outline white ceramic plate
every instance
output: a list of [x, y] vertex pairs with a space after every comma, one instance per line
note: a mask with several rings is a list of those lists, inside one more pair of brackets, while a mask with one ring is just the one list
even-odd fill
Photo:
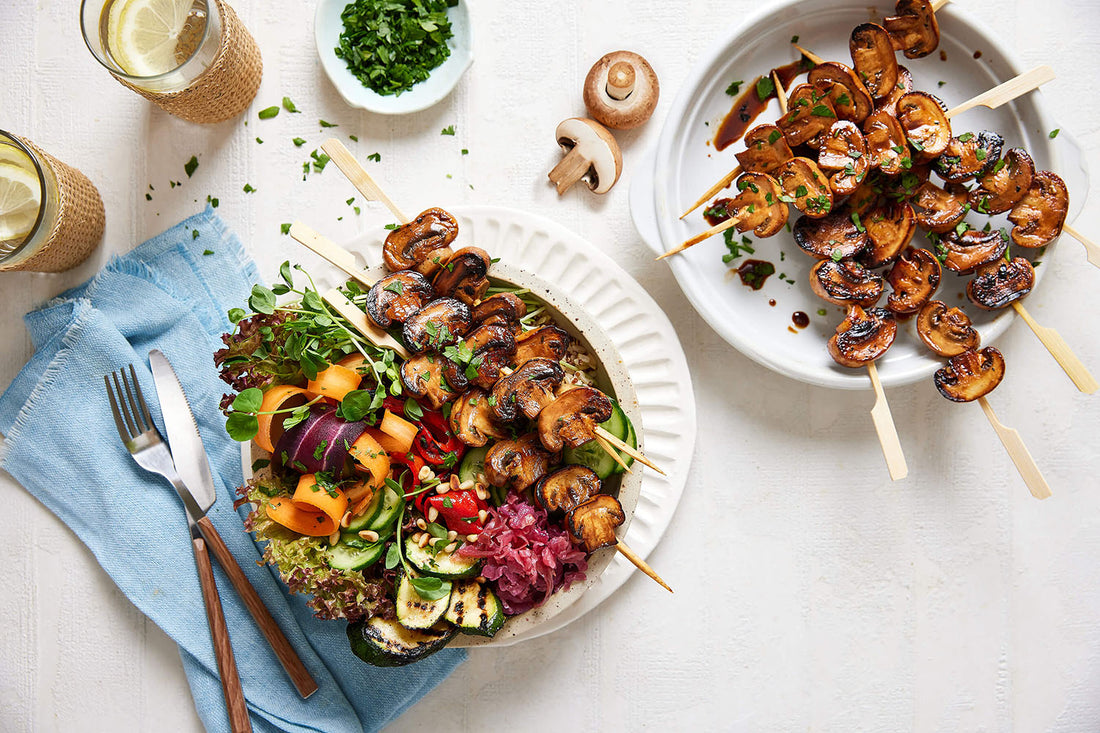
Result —
[[[706, 227], [701, 208], [681, 222], [678, 217], [700, 194], [737, 164], [732, 154], [745, 148], [739, 141], [719, 153], [708, 144], [734, 100], [724, 92], [734, 79], [749, 83], [759, 75], [798, 58], [789, 40], [798, 34], [799, 44], [822, 56], [850, 64], [848, 40], [855, 25], [877, 17], [867, 3], [856, 0], [789, 0], [769, 6], [715, 43], [687, 81], [673, 105], [647, 169], [641, 166], [631, 188], [631, 210], [637, 228], [654, 252], [665, 252]], [[843, 309], [825, 303], [812, 294], [807, 279], [814, 260], [804, 255], [785, 230], [770, 239], [754, 241], [755, 257], [772, 262], [777, 270], [760, 292], [746, 288], [720, 258], [727, 251], [719, 235], [667, 260], [680, 285], [700, 315], [731, 345], [761, 364], [795, 379], [831, 388], [869, 389], [866, 371], [841, 368], [828, 356], [825, 343], [843, 317]], [[950, 108], [1026, 70], [1010, 50], [953, 3], [938, 13], [944, 62], [937, 52], [923, 59], [899, 59], [914, 75], [914, 88], [937, 94]], [[1038, 168], [1053, 170], [1065, 179], [1071, 193], [1071, 222], [1087, 197], [1088, 182], [1083, 155], [1065, 130], [1053, 141], [1047, 134], [1058, 126], [1045, 115], [1040, 91], [996, 110], [981, 108], [963, 113], [952, 121], [955, 132], [993, 130], [1005, 136], [1005, 149], [1020, 145], [1030, 152]], [[916, 339], [911, 322], [902, 324], [895, 345], [877, 362], [883, 383], [891, 387], [927, 378], [943, 364]], [[1012, 309], [990, 314], [971, 306], [964, 296], [967, 279], [946, 271], [937, 298], [951, 305], [965, 304], [987, 345], [1005, 331], [1015, 317]], [[798, 310], [810, 315], [810, 326], [803, 330], [792, 327], [792, 314]], [[780, 115], [776, 101], [753, 124], [772, 122]], [[974, 212], [967, 221], [980, 228], [990, 219]], [[878, 17], [891, 11], [893, 5], [879, 2]], [[920, 232], [914, 239], [915, 246], [928, 246]], [[994, 228], [1006, 225], [1004, 215], [993, 219]], [[779, 272], [795, 283], [780, 280]]]
[[412, 89], [399, 95], [382, 96], [365, 87], [348, 69], [345, 61], [334, 54], [344, 26], [340, 15], [351, 0], [319, 0], [316, 8], [314, 33], [319, 57], [324, 71], [339, 93], [349, 105], [382, 114], [405, 114], [423, 110], [439, 102], [450, 93], [473, 61], [473, 38], [466, 0], [460, 0], [458, 5], [449, 9], [448, 14], [452, 27], [453, 36], [448, 43], [452, 53], [445, 62], [432, 71], [428, 79], [415, 85]]

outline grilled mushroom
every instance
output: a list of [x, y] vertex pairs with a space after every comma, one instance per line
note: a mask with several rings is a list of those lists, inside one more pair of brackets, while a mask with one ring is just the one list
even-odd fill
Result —
[[808, 144], [815, 146], [814, 141], [838, 118], [832, 102], [826, 94], [809, 84], [802, 84], [792, 90], [788, 102], [788, 113], [777, 121], [777, 126], [782, 132], [789, 146]]
[[474, 327], [482, 325], [499, 325], [506, 326], [514, 330], [518, 327], [519, 319], [528, 313], [526, 303], [518, 296], [513, 293], [499, 293], [485, 299], [472, 309], [471, 322]]
[[827, 62], [816, 66], [808, 73], [808, 82], [817, 88], [825, 90], [834, 107], [835, 112], [839, 118], [861, 123], [868, 117], [873, 108], [872, 96], [857, 74], [850, 67], [838, 62]]
[[498, 380], [491, 392], [494, 413], [499, 420], [507, 422], [515, 419], [521, 414], [533, 420], [544, 407], [553, 401], [555, 392], [564, 375], [562, 367], [558, 362], [543, 358], [535, 358], [524, 363], [509, 375]]
[[1060, 177], [1048, 170], [1035, 173], [1031, 184], [1026, 194], [1012, 209], [1008, 217], [1009, 221], [1015, 225], [1011, 232], [1013, 242], [1021, 247], [1034, 248], [1044, 246], [1060, 235], [1068, 212], [1069, 199], [1067, 186]]
[[459, 389], [451, 385], [445, 377], [443, 368], [447, 360], [437, 354], [421, 354], [412, 357], [402, 363], [400, 371], [402, 383], [407, 394], [426, 401], [432, 409], [437, 409], [457, 395]]
[[969, 350], [952, 357], [946, 365], [935, 372], [934, 382], [941, 395], [954, 402], [970, 402], [986, 395], [998, 386], [1003, 379], [1005, 371], [1005, 362], [1001, 353], [993, 347], [986, 347], [979, 350]]
[[980, 336], [972, 326], [970, 318], [958, 307], [949, 307], [941, 301], [931, 299], [920, 309], [916, 321], [916, 330], [919, 337], [926, 346], [940, 356], [949, 357], [955, 356], [969, 350], [979, 348]]
[[870, 268], [876, 268], [890, 263], [909, 245], [916, 231], [916, 220], [913, 209], [908, 203], [883, 201], [862, 217], [861, 224], [865, 228], [869, 244], [859, 257], [863, 265]]
[[775, 173], [775, 177], [782, 189], [783, 198], [775, 201], [781, 205], [780, 200], [789, 203], [801, 212], [812, 218], [820, 218], [825, 216], [832, 210], [833, 196], [828, 179], [815, 162], [807, 158], [795, 157], [783, 163]]
[[1000, 159], [1003, 142], [1003, 137], [995, 132], [983, 131], [976, 134], [969, 132], [951, 138], [946, 148], [933, 164], [936, 171], [944, 180], [955, 182], [963, 182], [982, 176], [991, 171]]
[[906, 169], [904, 161], [911, 161], [906, 134], [898, 121], [892, 114], [884, 110], [877, 110], [864, 121], [863, 126], [868, 157], [871, 165], [882, 170], [886, 174], [892, 176], [901, 175]]
[[511, 440], [500, 440], [492, 445], [485, 456], [485, 475], [490, 484], [497, 487], [509, 487], [517, 491], [522, 491], [536, 482], [548, 473], [550, 467], [560, 461], [560, 454], [545, 451], [535, 433], [529, 433], [517, 439]]
[[857, 262], [846, 260], [836, 262], [831, 259], [824, 259], [815, 264], [810, 273], [810, 282], [812, 291], [826, 301], [840, 305], [854, 304], [867, 308], [877, 302], [884, 290], [884, 286], [882, 277], [868, 270]]
[[846, 120], [837, 120], [824, 135], [818, 157], [818, 166], [823, 170], [834, 172], [829, 181], [833, 193], [837, 196], [845, 196], [853, 193], [863, 181], [870, 169], [872, 160], [868, 155], [867, 143], [863, 135], [855, 124]]
[[541, 358], [547, 359], [557, 362], [563, 359], [573, 339], [568, 333], [554, 325], [546, 325], [521, 334], [516, 337], [516, 350], [513, 360], [513, 365], [523, 364], [532, 359]]
[[877, 100], [876, 111], [884, 111], [892, 117], [896, 117], [897, 110], [896, 106], [899, 99], [906, 94], [913, 90], [913, 81], [912, 76], [908, 69], [904, 66], [898, 65], [898, 78], [895, 85], [888, 95], [881, 99]]
[[850, 38], [850, 51], [854, 69], [874, 99], [880, 99], [889, 95], [896, 87], [898, 80], [898, 66], [891, 36], [882, 26], [872, 23], [862, 23], [854, 29]]
[[893, 290], [887, 301], [887, 307], [896, 314], [913, 314], [929, 301], [938, 288], [941, 278], [941, 267], [939, 262], [928, 250], [908, 247], [901, 254], [886, 277]]
[[765, 174], [745, 173], [737, 181], [739, 193], [725, 205], [730, 217], [738, 217], [737, 231], [744, 232], [752, 229], [758, 237], [767, 238], [778, 232], [786, 223], [789, 212], [787, 205], [780, 200], [783, 191], [775, 179]]
[[407, 348], [417, 354], [429, 348], [440, 350], [447, 346], [458, 342], [469, 328], [471, 316], [470, 309], [466, 304], [452, 298], [439, 298], [432, 301], [406, 319], [403, 329], [403, 339]]
[[919, 58], [929, 55], [939, 46], [939, 26], [929, 0], [898, 0], [895, 7], [896, 15], [885, 18], [883, 25], [891, 35], [895, 50], [903, 50], [906, 58]]
[[565, 392], [544, 408], [538, 415], [538, 433], [544, 447], [551, 451], [560, 451], [564, 446], [575, 448], [595, 438], [594, 429], [596, 425], [609, 419], [613, 410], [612, 401], [599, 390], [589, 387], [578, 387]]
[[917, 190], [911, 201], [917, 224], [924, 230], [939, 234], [951, 231], [965, 218], [967, 211], [967, 193], [965, 188], [950, 184], [944, 189], [929, 181], [925, 181]]
[[535, 486], [532, 492], [537, 503], [550, 513], [559, 514], [568, 512], [600, 493], [601, 483], [596, 473], [588, 467], [577, 465], [568, 465], [541, 478]]
[[846, 212], [839, 210], [821, 219], [816, 219], [806, 216], [800, 217], [793, 228], [794, 239], [800, 248], [815, 258], [839, 260], [853, 258], [867, 247], [869, 241], [866, 231], [860, 231]]
[[967, 297], [977, 306], [986, 310], [998, 310], [1026, 297], [1034, 286], [1035, 274], [1033, 266], [1026, 258], [1016, 257], [1009, 262], [995, 263], [983, 269], [967, 286]]
[[568, 512], [566, 520], [570, 535], [575, 542], [584, 546], [587, 552], [591, 552], [617, 544], [615, 529], [624, 523], [625, 515], [618, 500], [608, 494], [598, 494]]
[[436, 274], [432, 282], [433, 288], [439, 297], [455, 298], [471, 306], [482, 298], [489, 286], [489, 281], [486, 277], [491, 259], [488, 253], [478, 247], [465, 247], [454, 253], [446, 263]]
[[449, 358], [444, 360], [444, 374], [451, 385], [457, 389], [463, 389], [470, 384], [489, 390], [500, 377], [501, 369], [509, 365], [515, 350], [515, 338], [512, 331], [508, 326], [494, 325], [484, 325], [476, 328], [464, 339], [458, 350], [469, 357], [468, 361], [457, 363]]
[[774, 125], [766, 124], [755, 127], [746, 134], [744, 139], [746, 150], [735, 155], [741, 166], [745, 172], [759, 173], [770, 173], [785, 161], [793, 157], [791, 149], [779, 128]]
[[414, 268], [426, 259], [435, 250], [448, 246], [458, 235], [458, 224], [452, 215], [440, 208], [430, 208], [421, 213], [412, 221], [392, 231], [387, 235], [383, 249], [383, 258], [387, 267], [394, 271]]
[[903, 95], [897, 102], [897, 119], [905, 131], [910, 144], [916, 149], [929, 156], [937, 156], [944, 152], [952, 137], [950, 122], [946, 116], [946, 109], [941, 100], [925, 92], [915, 91]]
[[508, 435], [506, 429], [497, 423], [487, 393], [480, 388], [474, 387], [469, 389], [453, 402], [449, 419], [449, 424], [453, 433], [467, 445], [475, 447], [484, 446], [490, 438], [502, 439]]
[[871, 308], [866, 311], [858, 305], [851, 305], [845, 319], [837, 326], [835, 334], [829, 339], [828, 350], [833, 359], [840, 365], [851, 368], [859, 368], [881, 357], [891, 346], [897, 334], [897, 324], [894, 314], [883, 308]]
[[449, 246], [435, 249], [429, 252], [427, 256], [417, 265], [412, 270], [417, 272], [430, 280], [449, 260], [454, 255], [454, 250]]
[[1007, 248], [1007, 241], [999, 231], [986, 231], [968, 228], [961, 232], [957, 229], [946, 233], [939, 241], [945, 252], [943, 263], [945, 267], [961, 274], [970, 274], [980, 266], [1001, 259]]
[[431, 285], [425, 277], [416, 271], [398, 271], [385, 276], [379, 280], [369, 289], [366, 299], [366, 312], [371, 321], [384, 330], [390, 328], [394, 322], [402, 323], [434, 297]]
[[968, 199], [973, 209], [981, 213], [993, 215], [1009, 211], [1027, 194], [1031, 186], [1035, 172], [1034, 163], [1026, 151], [1021, 148], [1010, 148], [991, 170], [978, 177], [978, 187], [970, 191]]

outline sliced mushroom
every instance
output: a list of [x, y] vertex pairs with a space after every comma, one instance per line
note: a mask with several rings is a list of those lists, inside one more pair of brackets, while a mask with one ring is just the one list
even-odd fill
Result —
[[498, 380], [491, 392], [494, 413], [499, 420], [506, 422], [514, 420], [521, 414], [532, 419], [536, 418], [541, 410], [555, 399], [555, 392], [564, 375], [562, 367], [558, 362], [543, 358], [535, 358], [524, 363], [509, 375]]
[[857, 189], [848, 198], [844, 205], [845, 209], [851, 213], [858, 214], [861, 218], [865, 218], [869, 211], [879, 205], [882, 199], [882, 189], [872, 172]]
[[544, 447], [551, 451], [560, 451], [564, 446], [575, 448], [595, 438], [594, 429], [596, 425], [609, 419], [612, 415], [613, 407], [611, 400], [599, 390], [589, 387], [578, 387], [564, 392], [538, 414], [538, 433]]
[[896, 314], [913, 314], [929, 301], [938, 288], [942, 273], [940, 263], [928, 250], [911, 247], [907, 247], [900, 255], [886, 277], [893, 290], [887, 301], [887, 307]]
[[903, 128], [912, 147], [930, 156], [940, 155], [947, 148], [952, 136], [951, 126], [946, 114], [946, 109], [941, 100], [926, 92], [914, 91], [903, 95], [897, 102], [897, 119]]
[[968, 228], [961, 232], [956, 229], [944, 234], [940, 240], [941, 250], [944, 254], [943, 265], [953, 271], [963, 274], [971, 273], [981, 266], [995, 261], [1003, 257], [1008, 244], [1000, 231], [986, 231]]
[[640, 125], [650, 118], [657, 104], [659, 96], [659, 81], [650, 64], [639, 54], [621, 50], [606, 54], [595, 63], [586, 76], [583, 91], [583, 100], [590, 116], [611, 129], [630, 129]]
[[857, 305], [851, 305], [845, 319], [837, 326], [835, 334], [829, 339], [828, 350], [834, 361], [843, 366], [851, 368], [859, 368], [881, 357], [891, 346], [897, 334], [897, 323], [893, 313], [883, 308], [872, 308], [865, 310]]
[[567, 514], [566, 522], [572, 539], [583, 546], [590, 553], [602, 548], [617, 545], [617, 540], [615, 533], [616, 528], [625, 522], [625, 515], [618, 500], [608, 494], [598, 494], [575, 508]]
[[911, 201], [917, 224], [924, 230], [938, 234], [942, 234], [953, 230], [967, 215], [967, 193], [965, 188], [950, 184], [944, 189], [929, 181], [925, 181], [917, 190]]
[[517, 439], [511, 440], [500, 440], [491, 446], [485, 457], [485, 475], [490, 484], [497, 487], [508, 487], [518, 491], [522, 491], [536, 482], [548, 473], [551, 466], [560, 461], [560, 454], [548, 452], [543, 448], [536, 433], [529, 433]]
[[909, 245], [916, 231], [916, 219], [912, 208], [908, 203], [883, 201], [861, 218], [861, 224], [865, 228], [869, 244], [860, 256], [861, 263], [868, 268], [877, 268], [890, 263]]
[[1034, 248], [1044, 246], [1060, 235], [1068, 212], [1069, 198], [1067, 186], [1060, 177], [1048, 170], [1035, 173], [1031, 184], [1026, 194], [1012, 209], [1007, 219], [1015, 225], [1011, 232], [1013, 242], [1021, 247]]
[[771, 173], [784, 162], [792, 158], [793, 154], [781, 130], [774, 125], [766, 124], [755, 127], [746, 134], [744, 139], [746, 150], [735, 155], [742, 168], [746, 172], [757, 173]]
[[1026, 297], [1034, 286], [1035, 274], [1033, 266], [1026, 258], [1016, 257], [1010, 261], [995, 263], [983, 269], [967, 286], [967, 297], [977, 306], [986, 310], [998, 310]]
[[846, 212], [839, 210], [818, 220], [807, 216], [800, 217], [793, 228], [793, 233], [795, 241], [801, 249], [815, 258], [839, 260], [855, 257], [867, 247], [869, 241], [866, 231], [860, 231]]
[[412, 221], [391, 231], [387, 236], [383, 248], [383, 258], [387, 267], [394, 271], [415, 268], [426, 259], [434, 251], [447, 246], [458, 236], [458, 224], [452, 215], [440, 208], [430, 208], [421, 213]]
[[489, 281], [486, 277], [491, 259], [488, 253], [478, 247], [464, 247], [453, 254], [436, 274], [432, 282], [433, 287], [438, 296], [455, 298], [471, 306], [484, 295], [489, 286]]
[[916, 330], [919, 337], [925, 345], [939, 356], [952, 357], [969, 350], [977, 349], [980, 344], [980, 335], [972, 326], [970, 318], [958, 307], [949, 307], [941, 301], [931, 300], [920, 309], [916, 321]]
[[496, 421], [488, 395], [484, 390], [475, 387], [469, 389], [453, 402], [449, 419], [449, 424], [453, 433], [467, 445], [475, 447], [485, 446], [490, 438], [499, 439], [507, 437], [508, 431]]
[[829, 184], [829, 180], [814, 161], [801, 157], [795, 157], [783, 163], [775, 173], [775, 177], [782, 189], [783, 197], [775, 203], [785, 202], [789, 203], [801, 212], [812, 218], [822, 218], [832, 210], [833, 194]]
[[474, 327], [481, 325], [501, 325], [514, 329], [518, 327], [519, 319], [528, 313], [526, 304], [517, 294], [505, 292], [493, 295], [485, 299], [472, 309], [471, 322]]
[[824, 259], [815, 264], [810, 273], [810, 282], [812, 291], [826, 301], [840, 305], [854, 304], [867, 308], [877, 302], [885, 289], [882, 277], [868, 270], [857, 262], [846, 260], [836, 262], [831, 259]]
[[780, 200], [783, 191], [775, 179], [765, 174], [745, 173], [736, 181], [739, 192], [725, 207], [731, 217], [737, 217], [739, 220], [736, 226], [737, 231], [744, 232], [752, 229], [758, 237], [765, 238], [776, 234], [786, 223], [789, 211], [787, 205]]
[[588, 467], [577, 465], [568, 465], [543, 477], [535, 486], [532, 492], [536, 502], [548, 512], [557, 515], [568, 512], [600, 493], [602, 484], [596, 473]]
[[792, 147], [803, 144], [812, 144], [837, 118], [837, 114], [828, 95], [809, 84], [802, 84], [792, 90], [788, 102], [788, 113], [779, 119], [776, 124], [782, 132], [788, 145]]
[[929, 0], [898, 0], [895, 7], [896, 15], [885, 18], [883, 25], [892, 37], [894, 48], [903, 51], [906, 58], [920, 58], [928, 55], [935, 51], [939, 43], [939, 30], [938, 23]]
[[837, 196], [852, 195], [864, 180], [871, 166], [871, 159], [868, 155], [867, 143], [863, 135], [855, 124], [846, 120], [837, 120], [823, 136], [818, 158], [818, 166], [823, 170], [836, 172], [829, 178], [831, 191]]
[[547, 176], [555, 185], [559, 196], [579, 181], [584, 181], [591, 191], [598, 194], [605, 194], [617, 182], [622, 170], [622, 157], [620, 148], [611, 133], [596, 121], [580, 118], [568, 118], [558, 125], [555, 136], [565, 155]]
[[403, 328], [403, 339], [407, 348], [416, 353], [430, 349], [441, 350], [446, 346], [456, 343], [463, 337], [469, 328], [471, 316], [469, 307], [460, 301], [452, 298], [437, 298], [407, 318]]
[[934, 162], [934, 167], [938, 175], [945, 180], [953, 182], [965, 182], [990, 172], [1000, 159], [1003, 142], [1003, 137], [995, 132], [983, 131], [976, 134], [968, 132], [951, 138], [946, 148]]
[[969, 201], [973, 209], [981, 213], [992, 215], [1003, 213], [1013, 208], [1029, 191], [1035, 172], [1034, 164], [1028, 153], [1021, 148], [1010, 148], [990, 171], [978, 177], [978, 187], [969, 192]]
[[432, 250], [428, 254], [413, 270], [421, 274], [430, 280], [447, 263], [454, 253], [453, 249], [449, 246]]
[[952, 357], [945, 366], [936, 371], [934, 375], [934, 382], [938, 390], [946, 398], [955, 402], [969, 402], [983, 397], [995, 389], [1005, 377], [1005, 362], [1001, 353], [993, 347], [986, 347], [979, 350], [969, 350]]
[[461, 389], [452, 386], [445, 377], [443, 368], [447, 360], [437, 354], [422, 354], [413, 356], [402, 363], [400, 371], [402, 383], [407, 394], [426, 401], [432, 409], [440, 409], [442, 405], [455, 397]]
[[572, 338], [568, 333], [554, 325], [546, 325], [521, 334], [516, 337], [516, 349], [513, 359], [513, 365], [523, 364], [533, 359], [542, 358], [557, 362], [563, 358], [572, 342]]
[[366, 297], [366, 313], [373, 323], [384, 330], [390, 328], [394, 322], [401, 323], [435, 297], [431, 285], [425, 277], [416, 271], [398, 271], [385, 276], [376, 282], [369, 290]]
[[899, 72], [891, 36], [882, 26], [872, 23], [862, 23], [854, 29], [850, 38], [850, 51], [854, 69], [869, 92], [876, 100], [887, 96], [896, 88]]
[[900, 98], [913, 90], [913, 81], [912, 76], [908, 69], [904, 66], [898, 65], [898, 78], [892, 90], [890, 90], [889, 94], [881, 99], [877, 100], [875, 111], [883, 111], [896, 118], [897, 110], [897, 103]]
[[838, 117], [861, 124], [870, 114], [873, 109], [873, 99], [867, 88], [851, 68], [839, 62], [828, 62], [815, 66], [808, 74], [808, 80], [813, 86], [826, 91]]
[[501, 369], [509, 365], [515, 350], [515, 338], [512, 331], [508, 326], [494, 325], [482, 325], [473, 330], [462, 342], [458, 350], [469, 356], [469, 360], [461, 363], [448, 359], [444, 365], [444, 373], [449, 383], [457, 389], [462, 389], [471, 384], [489, 390], [500, 377]]
[[909, 160], [910, 168], [912, 163], [905, 131], [895, 117], [887, 111], [879, 110], [870, 115], [864, 122], [865, 141], [870, 164], [891, 176], [901, 175], [906, 169], [905, 161]]

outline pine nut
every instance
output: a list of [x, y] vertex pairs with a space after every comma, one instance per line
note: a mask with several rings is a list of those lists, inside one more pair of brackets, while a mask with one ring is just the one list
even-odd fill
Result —
[[434, 507], [429, 507], [429, 509], [427, 517], [428, 521], [434, 523], [437, 519], [439, 515], [438, 510]]
[[459, 490], [461, 485], [457, 474], [452, 474], [449, 482], [451, 490]]
[[423, 548], [427, 545], [430, 538], [430, 534], [426, 533], [421, 533], [419, 538], [417, 542], [418, 547]]
[[358, 533], [358, 536], [362, 539], [369, 542], [376, 542], [379, 538], [379, 534], [375, 531], [369, 530], [365, 530]]
[[475, 491], [476, 495], [480, 500], [484, 501], [488, 499], [488, 492], [480, 485], [475, 485]]
[[469, 490], [475, 486], [475, 482], [472, 480], [468, 480], [461, 483], [458, 488], [461, 490]]
[[341, 527], [346, 528], [349, 526], [351, 519], [352, 515], [350, 510], [345, 512], [341, 519], [340, 524]]
[[435, 487], [435, 492], [440, 495], [448, 493], [450, 490], [450, 483], [441, 483]]
[[467, 542], [473, 543], [477, 541], [479, 536], [478, 534], [468, 534], [465, 538]]
[[488, 483], [486, 476], [483, 472], [479, 472], [476, 478], [476, 482], [483, 485]]
[[336, 531], [329, 536], [328, 540], [330, 544], [334, 545], [338, 543], [340, 539], [340, 532]]
[[488, 515], [488, 511], [483, 509], [478, 511], [478, 517], [479, 521], [483, 524], [487, 521]]
[[451, 542], [444, 548], [444, 552], [450, 554], [454, 552], [457, 547], [457, 542]]
[[418, 479], [421, 481], [425, 481], [432, 477], [433, 473], [431, 469], [427, 466], [423, 466], [418, 473]]
[[416, 519], [416, 526], [422, 530], [426, 530], [427, 524], [423, 518]]

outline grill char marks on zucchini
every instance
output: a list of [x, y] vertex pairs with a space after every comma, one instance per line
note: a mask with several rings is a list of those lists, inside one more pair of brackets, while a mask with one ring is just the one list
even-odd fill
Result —
[[407, 629], [395, 620], [376, 616], [366, 620], [349, 624], [346, 631], [352, 652], [366, 663], [380, 667], [397, 667], [407, 665], [427, 657], [443, 648], [458, 632], [451, 624], [441, 623], [432, 628], [420, 630]]
[[445, 615], [445, 619], [456, 627], [461, 633], [487, 637], [493, 637], [502, 626], [505, 620], [503, 607], [498, 597], [488, 586], [472, 580], [455, 581], [452, 590], [450, 605]]

